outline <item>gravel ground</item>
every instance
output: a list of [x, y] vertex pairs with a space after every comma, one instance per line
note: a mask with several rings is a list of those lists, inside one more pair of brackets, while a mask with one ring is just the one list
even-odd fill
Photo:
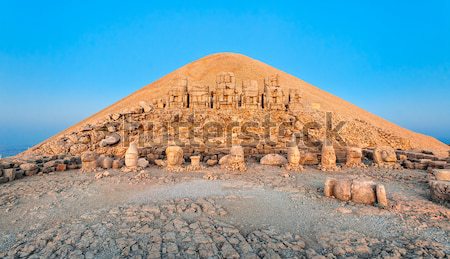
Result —
[[[139, 173], [125, 173], [109, 169], [109, 176], [96, 180], [95, 173], [83, 173], [73, 171], [30, 177], [0, 185], [0, 257], [101, 258], [123, 257], [148, 258], [264, 258], [338, 258], [347, 257], [412, 258], [425, 257], [448, 258], [450, 253], [450, 209], [429, 201], [427, 175], [424, 171], [408, 170], [351, 169], [337, 173], [326, 173], [310, 168], [301, 173], [288, 173], [281, 168], [250, 164], [247, 172], [240, 174], [222, 171], [218, 166], [198, 172], [170, 173], [156, 167], [151, 167]], [[386, 209], [338, 201], [322, 196], [323, 181], [331, 175], [367, 178], [385, 184], [391, 205]]]

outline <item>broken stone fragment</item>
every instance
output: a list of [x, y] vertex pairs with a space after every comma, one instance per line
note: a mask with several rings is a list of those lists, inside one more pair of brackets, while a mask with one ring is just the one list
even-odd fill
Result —
[[450, 181], [445, 181], [433, 180], [429, 182], [430, 186], [430, 190], [431, 198], [433, 201], [440, 202], [450, 202]]
[[104, 157], [106, 158], [103, 158], [101, 165], [103, 169], [108, 169], [112, 168], [113, 162], [113, 158], [109, 157]]
[[112, 166], [113, 169], [120, 169], [123, 165], [123, 164], [122, 160], [118, 159], [117, 159], [113, 161]]
[[385, 188], [384, 185], [379, 184], [377, 185], [376, 186], [376, 194], [378, 206], [381, 208], [386, 208], [388, 205], [388, 201]]
[[144, 101], [140, 101], [139, 104], [143, 109], [145, 113], [151, 112], [153, 109], [153, 107], [146, 102]]
[[351, 180], [338, 180], [337, 182], [336, 180], [333, 190], [333, 196], [340, 200], [345, 201], [349, 201], [351, 198], [352, 197], [351, 192], [352, 188], [352, 184]]
[[333, 192], [334, 187], [336, 184], [336, 179], [332, 178], [327, 178], [324, 185], [324, 194], [326, 197], [330, 197], [333, 196]]
[[214, 166], [218, 164], [218, 160], [216, 159], [208, 159], [206, 162], [207, 165], [210, 166]]
[[82, 170], [95, 170], [97, 167], [97, 155], [95, 152], [89, 151], [84, 152], [81, 157], [82, 165]]
[[334, 171], [338, 170], [338, 169], [336, 165], [336, 154], [333, 146], [324, 144], [322, 147], [321, 155], [321, 159], [320, 170], [325, 171]]
[[116, 133], [112, 133], [112, 134], [108, 136], [100, 142], [100, 146], [103, 147], [109, 146], [117, 144], [120, 140], [121, 139], [120, 135]]
[[139, 158], [137, 162], [138, 167], [143, 168], [144, 168], [148, 167], [149, 163], [145, 158]]
[[435, 169], [432, 171], [436, 179], [436, 180], [443, 181], [450, 181], [450, 170], [442, 169]]
[[261, 158], [260, 163], [260, 164], [265, 165], [280, 166], [284, 165], [288, 162], [286, 158], [283, 156], [279, 154], [268, 154]]
[[374, 205], [376, 201], [375, 184], [374, 182], [370, 181], [353, 180], [351, 190], [352, 195], [351, 198], [353, 202], [358, 203], [372, 205]]
[[25, 171], [31, 171], [37, 169], [37, 165], [34, 163], [25, 163], [20, 165], [20, 169], [21, 169]]

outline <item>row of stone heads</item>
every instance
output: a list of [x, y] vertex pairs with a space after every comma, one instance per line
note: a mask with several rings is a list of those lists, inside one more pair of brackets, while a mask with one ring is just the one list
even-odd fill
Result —
[[[136, 143], [132, 142], [126, 152], [124, 160], [110, 157], [98, 156], [92, 151], [86, 152], [82, 155], [83, 169], [87, 171], [100, 167], [107, 169], [111, 168], [118, 169], [124, 166], [129, 169], [138, 168], [144, 168], [149, 165], [149, 161], [145, 158], [139, 156], [139, 151]], [[259, 162], [263, 165], [282, 166], [291, 171], [302, 171], [305, 159], [310, 155], [300, 150], [297, 145], [292, 145], [286, 149], [287, 157], [280, 154], [268, 154], [262, 157]], [[230, 148], [229, 154], [225, 155], [219, 159], [218, 155], [208, 158], [205, 163], [209, 166], [213, 166], [217, 164], [224, 168], [233, 170], [246, 171], [246, 159], [243, 146], [235, 145]], [[184, 152], [181, 147], [175, 145], [171, 145], [166, 148], [165, 152], [166, 160], [156, 159], [153, 162], [157, 165], [165, 167], [170, 170], [182, 170], [185, 162]], [[387, 147], [381, 147], [375, 149], [372, 155], [374, 164], [381, 167], [400, 168], [395, 151], [391, 148]], [[324, 171], [336, 171], [340, 169], [337, 163], [336, 153], [332, 145], [324, 145], [321, 150], [319, 168]], [[346, 152], [346, 161], [343, 167], [366, 167], [367, 165], [363, 163], [363, 152], [361, 148], [353, 147], [347, 147]], [[184, 169], [198, 170], [202, 168], [201, 157], [200, 155], [189, 156], [190, 165]]]

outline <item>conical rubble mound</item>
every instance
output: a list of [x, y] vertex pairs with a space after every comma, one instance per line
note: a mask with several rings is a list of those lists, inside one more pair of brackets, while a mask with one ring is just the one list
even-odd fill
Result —
[[130, 142], [137, 142], [141, 152], [151, 154], [155, 157], [164, 156], [164, 148], [173, 143], [183, 147], [185, 156], [200, 154], [206, 158], [222, 154], [234, 144], [241, 144], [248, 154], [260, 155], [270, 153], [283, 153], [294, 137], [300, 148], [312, 153], [320, 153], [320, 148], [325, 141], [338, 147], [353, 146], [363, 148], [373, 148], [379, 146], [389, 146], [395, 149], [410, 150], [428, 150], [438, 155], [447, 155], [448, 146], [431, 137], [416, 133], [398, 126], [359, 108], [310, 84], [261, 62], [239, 54], [221, 53], [208, 56], [186, 65], [137, 91], [125, 98], [23, 153], [22, 155], [47, 155], [64, 154], [79, 155], [89, 150], [101, 154], [123, 157]]

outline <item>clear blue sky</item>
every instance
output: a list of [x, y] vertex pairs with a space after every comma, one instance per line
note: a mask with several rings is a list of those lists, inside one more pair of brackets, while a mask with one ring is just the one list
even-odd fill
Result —
[[181, 66], [209, 54], [219, 52], [238, 52], [260, 60], [300, 78], [404, 127], [433, 136], [450, 143], [450, 1], [44, 1], [0, 1], [0, 145], [32, 145], [83, 119]]

